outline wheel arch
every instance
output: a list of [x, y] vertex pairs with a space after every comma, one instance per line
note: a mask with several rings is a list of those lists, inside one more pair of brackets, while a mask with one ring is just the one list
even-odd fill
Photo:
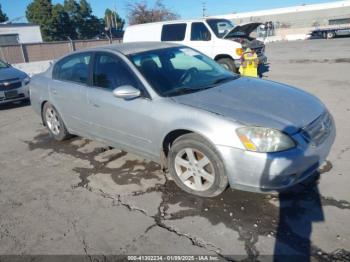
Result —
[[48, 104], [48, 100], [44, 100], [41, 104], [40, 111], [41, 109], [40, 113], [41, 111], [41, 117], [43, 125], [46, 126], [44, 119], [44, 114], [43, 116], [44, 111], [43, 113], [44, 106], [47, 102]]
[[227, 54], [219, 54], [215, 56], [214, 60], [217, 61], [220, 59], [224, 58], [228, 58], [234, 60], [233, 57]]
[[205, 135], [203, 133], [196, 130], [193, 130], [185, 128], [179, 128], [168, 132], [163, 138], [162, 141], [161, 155], [160, 158], [162, 167], [166, 168], [167, 166], [167, 159], [169, 151], [171, 147], [175, 140], [182, 136], [186, 134], [192, 133], [197, 135], [201, 137], [211, 144], [214, 145], [212, 141]]

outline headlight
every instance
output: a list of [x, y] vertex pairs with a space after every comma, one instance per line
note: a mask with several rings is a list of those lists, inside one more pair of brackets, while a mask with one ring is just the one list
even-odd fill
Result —
[[295, 143], [289, 136], [285, 134], [280, 131], [274, 129], [259, 127], [244, 127], [236, 129], [236, 132], [245, 148], [250, 151], [261, 152], [267, 153], [268, 152], [274, 152], [283, 151], [295, 147]]
[[30, 80], [30, 77], [28, 76], [24, 78], [23, 81], [25, 85], [29, 84]]

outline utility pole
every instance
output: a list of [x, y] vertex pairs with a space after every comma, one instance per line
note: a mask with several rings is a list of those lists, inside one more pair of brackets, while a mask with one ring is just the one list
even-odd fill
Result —
[[206, 2], [202, 2], [202, 16], [205, 17], [206, 17], [206, 13], [207, 9], [206, 6]]

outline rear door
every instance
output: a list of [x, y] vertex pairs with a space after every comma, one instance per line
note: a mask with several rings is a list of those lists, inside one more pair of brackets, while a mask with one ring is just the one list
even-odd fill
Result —
[[83, 52], [85, 53], [80, 53], [69, 56], [63, 59], [56, 64], [53, 70], [53, 81], [51, 81], [50, 86], [51, 103], [55, 106], [68, 128], [73, 130], [81, 134], [85, 134], [88, 129], [89, 125], [88, 117], [86, 113], [87, 105], [87, 91], [89, 79], [89, 71], [92, 54], [89, 52]]
[[[152, 113], [152, 101], [148, 98], [146, 92], [137, 78], [126, 63], [119, 56], [109, 53], [101, 52], [95, 54], [94, 58], [92, 86], [88, 91], [88, 114], [91, 121], [92, 129], [95, 136], [108, 142], [113, 145], [120, 146], [124, 149], [130, 151], [136, 151], [147, 155], [152, 152], [150, 136], [152, 131], [153, 121], [151, 117]], [[113, 94], [113, 89], [123, 85], [130, 85], [141, 90], [143, 97], [130, 100], [116, 98]]]

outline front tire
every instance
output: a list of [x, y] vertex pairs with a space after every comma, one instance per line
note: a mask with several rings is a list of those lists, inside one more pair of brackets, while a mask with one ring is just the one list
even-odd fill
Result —
[[46, 126], [47, 127], [50, 134], [54, 139], [58, 141], [62, 141], [69, 138], [71, 136], [67, 130], [62, 119], [57, 111], [54, 106], [47, 102], [47, 103], [44, 104], [43, 111], [43, 119]]
[[220, 65], [226, 69], [235, 73], [238, 73], [238, 71], [236, 67], [233, 59], [229, 58], [220, 58], [222, 59], [218, 59], [217, 61]]
[[228, 183], [228, 179], [225, 173], [224, 165], [217, 150], [213, 146], [200, 136], [192, 133], [181, 136], [175, 140], [168, 154], [168, 163], [169, 171], [175, 182], [181, 189], [191, 194], [203, 197], [214, 197], [222, 193], [227, 187]]

